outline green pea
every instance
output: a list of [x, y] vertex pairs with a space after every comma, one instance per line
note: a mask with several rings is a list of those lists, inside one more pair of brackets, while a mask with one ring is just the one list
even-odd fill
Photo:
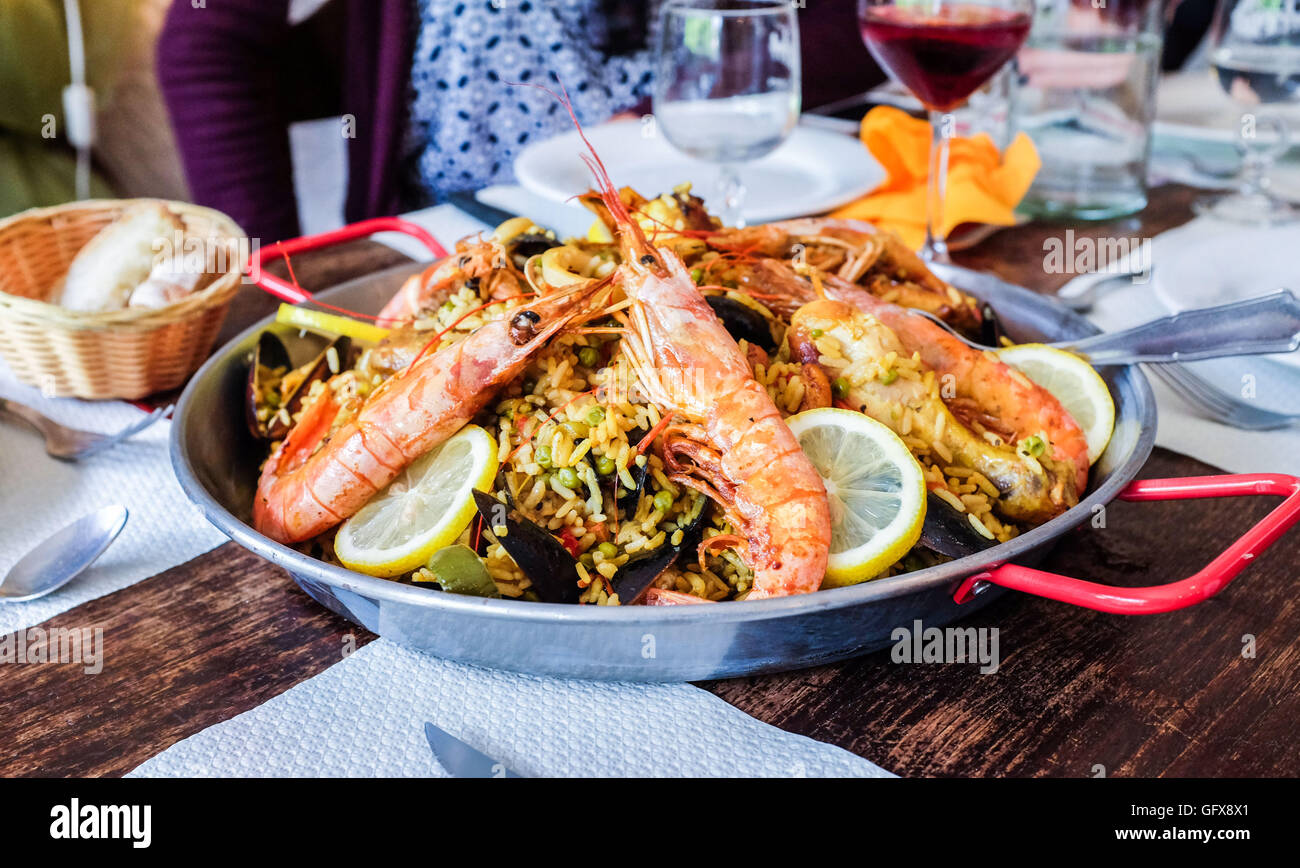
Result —
[[843, 399], [847, 396], [849, 388], [849, 383], [847, 379], [843, 377], [838, 377], [832, 383], [832, 391], [834, 398]]
[[614, 544], [607, 542], [602, 542], [597, 546], [597, 551], [606, 559], [611, 559], [618, 556], [618, 549]]
[[535, 452], [535, 457], [538, 464], [544, 468], [548, 469], [552, 467], [552, 460], [551, 449], [547, 446], [539, 446]]
[[814, 339], [822, 337], [825, 331], [819, 328], [815, 328], [811, 331], [811, 335]]
[[590, 552], [582, 554], [579, 559], [580, 563], [589, 570], [595, 569], [594, 555]]
[[532, 394], [537, 385], [537, 380], [529, 378], [522, 381], [522, 393], [526, 395]]
[[596, 426], [605, 420], [605, 412], [603, 408], [599, 406], [594, 406], [587, 411], [586, 418], [587, 423], [591, 426]]
[[698, 285], [702, 283], [704, 278], [704, 270], [698, 267], [691, 270], [691, 275], [692, 281]]
[[596, 469], [599, 474], [603, 476], [608, 476], [614, 473], [616, 469], [616, 464], [614, 460], [607, 456], [602, 456], [597, 461]]
[[595, 368], [599, 361], [599, 353], [594, 347], [588, 346], [584, 346], [578, 352], [579, 363], [584, 367]]
[[1030, 455], [1036, 458], [1044, 454], [1046, 447], [1045, 441], [1036, 434], [1027, 438], [1023, 442], [1023, 449]]
[[566, 467], [560, 469], [557, 473], [557, 477], [560, 484], [565, 488], [574, 489], [579, 485], [579, 478], [577, 473], [572, 467]]
[[898, 379], [899, 374], [896, 369], [892, 369], [885, 372], [880, 378], [883, 385], [889, 385]]
[[671, 493], [665, 490], [661, 490], [655, 494], [653, 501], [654, 508], [659, 511], [666, 513], [673, 505], [674, 499]]

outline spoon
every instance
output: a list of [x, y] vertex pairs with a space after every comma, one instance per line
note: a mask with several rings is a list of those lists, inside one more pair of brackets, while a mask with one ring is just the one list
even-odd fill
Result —
[[22, 602], [42, 597], [62, 587], [81, 573], [103, 553], [116, 538], [126, 524], [129, 511], [122, 505], [113, 505], [87, 515], [57, 532], [31, 550], [11, 568], [0, 585], [0, 602]]

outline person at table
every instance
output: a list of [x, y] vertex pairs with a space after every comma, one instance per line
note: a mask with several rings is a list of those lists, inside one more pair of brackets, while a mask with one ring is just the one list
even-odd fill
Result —
[[[572, 128], [564, 109], [542, 90], [507, 85], [507, 81], [553, 85], [559, 75], [583, 124], [598, 124], [623, 111], [647, 111], [653, 77], [652, 27], [662, 0], [403, 0], [331, 0], [303, 21], [290, 23], [290, 0], [207, 0], [202, 9], [181, 1], [171, 7], [158, 48], [158, 71], [195, 201], [229, 213], [250, 235], [269, 242], [301, 234], [292, 176], [288, 126], [292, 121], [341, 116], [340, 133], [347, 138], [348, 170], [345, 216], [348, 222], [434, 203], [448, 193], [512, 181], [512, 161], [526, 145]], [[857, 36], [854, 0], [821, 0], [802, 9], [805, 108], [860, 92], [883, 79]]]

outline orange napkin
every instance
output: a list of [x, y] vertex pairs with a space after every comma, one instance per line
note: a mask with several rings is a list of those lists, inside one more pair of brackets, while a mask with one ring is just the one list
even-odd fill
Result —
[[[877, 106], [864, 115], [860, 138], [886, 171], [887, 180], [865, 197], [833, 212], [832, 217], [864, 220], [898, 233], [909, 246], [918, 250], [924, 241], [926, 196], [931, 129], [928, 123], [891, 106]], [[1033, 142], [1022, 132], [1018, 134], [1001, 156], [987, 134], [953, 138], [950, 143], [949, 172], [943, 227], [945, 237], [958, 225], [966, 222], [1014, 226], [1013, 210], [1028, 189], [1041, 164]]]

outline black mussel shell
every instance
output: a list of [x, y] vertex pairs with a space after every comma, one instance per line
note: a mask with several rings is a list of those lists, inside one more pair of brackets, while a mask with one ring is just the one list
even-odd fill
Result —
[[611, 588], [619, 597], [620, 602], [625, 605], [630, 604], [637, 600], [664, 571], [674, 562], [683, 551], [694, 551], [701, 542], [707, 513], [707, 506], [702, 495], [697, 495], [697, 514], [683, 530], [683, 538], [677, 546], [667, 543], [654, 550], [630, 558], [619, 570], [611, 581]]
[[959, 512], [945, 500], [930, 492], [927, 497], [927, 508], [919, 544], [930, 551], [952, 558], [959, 558], [982, 551], [997, 544], [995, 540], [990, 540], [982, 535], [970, 524], [967, 514]]
[[777, 342], [773, 339], [769, 322], [764, 316], [752, 308], [729, 297], [718, 295], [710, 295], [705, 298], [730, 335], [738, 341], [743, 340], [760, 347], [769, 354], [774, 353], [777, 348]]
[[989, 347], [998, 348], [1002, 346], [1001, 340], [1005, 333], [1000, 320], [991, 305], [983, 301], [980, 306], [981, 320], [980, 334], [976, 337], [979, 342]]
[[[246, 393], [246, 418], [249, 429], [255, 437], [268, 440], [277, 440], [286, 436], [292, 424], [284, 422], [283, 414], [277, 412], [264, 423], [257, 419], [257, 396], [264, 391], [258, 378], [262, 369], [291, 368], [289, 353], [280, 338], [268, 330], [260, 336], [250, 364]], [[313, 383], [329, 379], [335, 373], [329, 362], [329, 350], [335, 351], [340, 372], [350, 366], [351, 338], [344, 336], [333, 338], [307, 366], [308, 372], [292, 393], [286, 397], [281, 407], [291, 419], [301, 408], [302, 402], [309, 393]]]
[[[629, 518], [635, 514], [648, 472], [648, 462], [644, 467], [632, 462], [627, 469], [635, 483], [635, 489], [629, 490], [624, 487], [618, 474], [611, 475], [615, 496], [615, 504], [619, 518]], [[644, 429], [639, 428], [628, 431], [626, 435], [629, 443], [636, 445], [650, 432]]]
[[246, 382], [245, 411], [247, 427], [254, 437], [261, 438], [266, 437], [267, 424], [258, 419], [258, 397], [262, 392], [261, 374], [263, 370], [281, 369], [287, 373], [292, 366], [289, 354], [282, 340], [272, 331], [262, 331], [250, 361]]
[[517, 267], [523, 268], [528, 259], [561, 244], [558, 240], [547, 235], [534, 233], [529, 233], [517, 236], [507, 243], [507, 248], [513, 261]]
[[577, 561], [556, 537], [533, 522], [523, 517], [487, 493], [475, 491], [474, 498], [480, 517], [488, 527], [504, 525], [507, 529], [507, 535], [496, 539], [530, 580], [534, 591], [543, 602], [574, 604], [578, 602], [581, 591], [578, 585]]

